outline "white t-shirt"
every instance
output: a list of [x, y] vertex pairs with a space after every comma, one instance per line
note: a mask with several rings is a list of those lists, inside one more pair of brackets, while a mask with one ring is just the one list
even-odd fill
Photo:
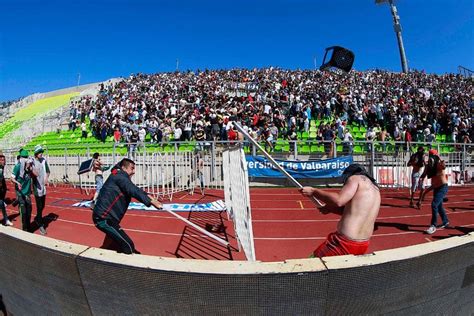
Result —
[[173, 105], [170, 107], [170, 112], [171, 116], [175, 116], [177, 111], [176, 107]]
[[174, 139], [176, 140], [180, 140], [182, 133], [182, 131], [180, 127], [176, 127], [178, 128], [175, 128], [174, 133]]
[[264, 108], [264, 112], [265, 114], [269, 114], [271, 110], [271, 106], [269, 104], [265, 104]]
[[139, 139], [142, 143], [145, 139], [146, 135], [146, 130], [143, 128], [142, 127], [139, 131]]

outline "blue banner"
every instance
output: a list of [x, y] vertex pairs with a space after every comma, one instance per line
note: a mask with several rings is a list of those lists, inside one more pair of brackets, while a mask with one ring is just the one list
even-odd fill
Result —
[[[216, 211], [218, 212], [226, 210], [225, 201], [221, 200], [211, 202], [207, 203], [195, 204], [181, 204], [175, 203], [163, 204], [163, 210], [170, 210], [176, 212], [182, 212], [180, 211], [189, 212], [191, 211], [196, 212], [209, 212]], [[136, 202], [130, 202], [128, 208], [130, 210], [156, 211], [160, 211], [152, 206], [148, 207], [142, 203]], [[74, 204], [71, 206], [78, 207], [83, 207], [90, 208], [92, 200], [86, 200]]]
[[[287, 172], [295, 178], [305, 178], [309, 179], [314, 178], [331, 178], [340, 177], [345, 169], [351, 164], [353, 163], [353, 156], [345, 156], [336, 158], [316, 161], [292, 161], [276, 160], [278, 164], [284, 168]], [[281, 178], [286, 177], [263, 156], [255, 156], [247, 155], [246, 157], [249, 177], [258, 177]]]

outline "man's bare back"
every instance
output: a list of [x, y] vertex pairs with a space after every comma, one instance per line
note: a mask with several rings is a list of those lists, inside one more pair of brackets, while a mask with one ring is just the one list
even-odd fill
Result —
[[350, 194], [353, 189], [352, 187], [356, 187], [355, 192], [352, 198], [344, 207], [341, 219], [338, 224], [337, 228], [338, 232], [353, 240], [368, 240], [372, 236], [374, 228], [374, 224], [379, 212], [381, 200], [380, 191], [368, 178], [362, 175], [355, 175], [350, 177], [340, 194], [344, 194], [346, 186]]
[[362, 165], [355, 163], [348, 166], [341, 175], [341, 179], [344, 185], [339, 192], [333, 192], [316, 188], [308, 187], [301, 188], [300, 191], [303, 196], [311, 197], [313, 196], [325, 203], [326, 205], [318, 210], [323, 214], [334, 213], [342, 216], [337, 226], [337, 232], [330, 233], [324, 242], [313, 252], [313, 256], [319, 257], [345, 255], [350, 254], [359, 255], [367, 252], [369, 245], [369, 240], [373, 233], [374, 228], [374, 224], [379, 212], [381, 200], [380, 192], [374, 178], [372, 178]]
[[326, 208], [321, 209], [322, 214], [331, 212], [341, 215], [341, 219], [338, 224], [337, 228], [338, 232], [353, 240], [369, 240], [374, 230], [374, 224], [379, 212], [381, 200], [380, 192], [378, 188], [370, 179], [363, 175], [353, 175], [347, 181], [339, 193], [319, 189], [310, 187], [305, 187], [300, 190], [303, 195], [308, 197], [313, 195], [327, 204]]

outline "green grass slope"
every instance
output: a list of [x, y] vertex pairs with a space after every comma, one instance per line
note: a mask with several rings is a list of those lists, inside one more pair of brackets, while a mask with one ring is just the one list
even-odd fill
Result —
[[21, 109], [14, 114], [15, 115], [0, 125], [0, 139], [1, 139], [11, 132], [18, 128], [23, 122], [31, 119], [38, 115], [40, 115], [57, 109], [63, 106], [68, 104], [71, 98], [76, 96], [80, 93], [74, 92], [76, 93], [71, 93], [52, 97], [46, 98], [36, 101], [29, 105]]

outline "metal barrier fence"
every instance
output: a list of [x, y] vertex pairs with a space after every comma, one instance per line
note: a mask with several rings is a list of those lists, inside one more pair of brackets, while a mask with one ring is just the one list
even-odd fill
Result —
[[[186, 152], [153, 153], [141, 152], [136, 152], [132, 155], [121, 155], [116, 153], [99, 155], [103, 165], [112, 167], [124, 158], [131, 158], [135, 163], [135, 173], [133, 180], [135, 184], [154, 196], [172, 200], [174, 193], [186, 191], [193, 194], [196, 177], [195, 167], [196, 159], [194, 152]], [[73, 173], [71, 177], [67, 176], [62, 178], [64, 183], [65, 177], [68, 183], [77, 184], [89, 194], [89, 190], [95, 188], [95, 174], [91, 172], [85, 174], [81, 176], [76, 173], [79, 164], [83, 161], [90, 159], [91, 155], [78, 155], [72, 158], [65, 155], [58, 160], [57, 156], [49, 158], [51, 170], [58, 166], [59, 173], [51, 173], [51, 178], [58, 183], [63, 166], [67, 166]], [[110, 174], [110, 169], [104, 173], [104, 182]], [[67, 161], [73, 161], [68, 165]], [[63, 172], [67, 172], [66, 167]], [[55, 162], [54, 166], [51, 161]]]
[[[148, 192], [155, 195], [160, 195], [171, 198], [174, 193], [182, 191], [193, 191], [194, 187], [199, 185], [197, 177], [197, 151], [202, 158], [204, 166], [202, 171], [206, 188], [223, 188], [222, 152], [227, 146], [236, 144], [236, 142], [214, 142], [196, 143], [190, 147], [188, 143], [174, 142], [172, 147], [165, 151], [155, 144], [141, 144], [132, 152], [124, 152], [115, 147], [109, 149], [110, 153], [101, 153], [101, 159], [105, 165], [114, 165], [124, 157], [128, 157], [136, 161], [136, 173], [134, 177], [134, 182]], [[310, 146], [306, 141], [287, 142], [284, 148], [280, 148], [276, 145], [272, 148], [266, 147], [276, 159], [287, 160], [314, 161], [343, 155], [352, 154], [354, 161], [365, 166], [381, 186], [395, 188], [409, 187], [411, 179], [411, 167], [407, 167], [407, 163], [411, 155], [418, 146], [425, 146], [427, 152], [429, 145], [422, 143], [411, 143], [409, 147], [402, 143], [378, 143], [358, 141], [354, 141], [351, 146], [332, 142], [312, 142]], [[94, 152], [107, 151], [103, 148], [96, 148], [92, 147], [82, 146], [87, 149], [73, 154], [70, 149], [64, 148], [62, 155], [50, 155], [47, 147], [44, 155], [48, 161], [51, 171], [50, 179], [53, 185], [59, 185], [63, 183], [77, 185], [87, 191], [95, 186], [93, 173], [89, 173], [80, 177], [76, 173], [81, 162], [91, 158]], [[449, 185], [458, 185], [470, 183], [474, 177], [474, 144], [436, 144], [441, 159], [446, 161], [448, 179]], [[7, 160], [6, 172], [7, 176], [16, 162], [17, 152], [12, 150], [4, 150]], [[258, 151], [248, 143], [241, 143], [247, 154], [260, 155]], [[250, 179], [250, 184], [266, 182], [263, 178]], [[105, 178], [109, 175], [106, 171]], [[57, 152], [56, 148], [50, 148]]]

